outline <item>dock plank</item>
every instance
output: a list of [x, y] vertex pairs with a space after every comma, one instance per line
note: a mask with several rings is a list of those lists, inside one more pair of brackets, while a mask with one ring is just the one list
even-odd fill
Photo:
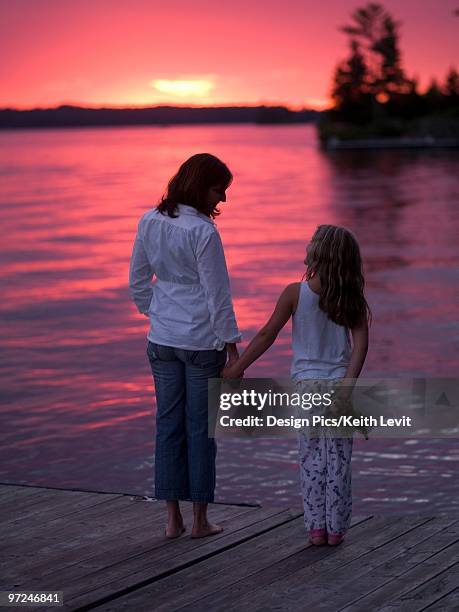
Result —
[[[0, 524], [0, 536], [3, 544], [2, 551], [6, 551], [10, 541], [15, 545], [21, 544], [25, 549], [33, 538], [41, 537], [45, 541], [47, 533], [57, 536], [59, 528], [68, 525], [71, 520], [79, 515], [83, 521], [89, 518], [91, 510], [97, 508], [96, 512], [103, 516], [117, 508], [122, 509], [121, 497], [101, 498], [82, 496], [78, 498], [53, 508], [46, 507], [32, 514]], [[120, 506], [116, 505], [116, 500], [120, 500]]]
[[[0, 505], [12, 498], [16, 495], [18, 491], [24, 492], [23, 491], [28, 489], [30, 487], [26, 487], [19, 485], [4, 485], [0, 484]], [[29, 494], [36, 494], [38, 489], [34, 487], [29, 492]]]
[[[315, 612], [366, 612], [373, 609], [382, 612], [430, 610], [436, 612], [459, 609], [459, 516], [372, 516], [355, 517], [344, 543], [338, 547], [314, 547], [309, 544], [300, 510], [295, 508], [265, 508], [224, 504], [211, 504], [210, 518], [224, 526], [224, 532], [210, 538], [192, 539], [186, 534], [174, 541], [164, 538], [166, 514], [163, 502], [142, 500], [139, 496], [0, 484], [1, 590], [63, 590], [64, 610], [72, 612], [97, 609], [103, 612], [158, 611], [187, 610], [191, 612], [213, 610], [237, 611], [298, 610], [302, 602]], [[191, 528], [192, 504], [186, 501], [182, 506], [184, 518]], [[28, 607], [30, 611], [44, 609]]]
[[80, 499], [84, 500], [88, 499], [88, 494], [84, 492], [56, 490], [51, 490], [47, 496], [46, 491], [42, 491], [31, 498], [26, 498], [25, 503], [14, 502], [10, 502], [7, 508], [0, 509], [3, 527], [7, 526], [12, 523], [17, 523], [17, 521], [28, 520], [38, 514], [46, 512], [48, 516], [58, 515], [61, 510], [70, 507]]
[[368, 609], [389, 610], [393, 611], [398, 603], [390, 603], [395, 593], [397, 598], [404, 596], [413, 591], [458, 563], [459, 559], [459, 539], [452, 544], [433, 554], [428, 556], [423, 562], [419, 562], [412, 568], [402, 572], [398, 577], [386, 582], [380, 587], [346, 608], [342, 608], [348, 612], [360, 611], [363, 612], [368, 611]]
[[[413, 519], [400, 520], [390, 525], [387, 516], [371, 519], [350, 529], [347, 540], [338, 548], [317, 547], [294, 554], [284, 560], [279, 560], [271, 567], [261, 570], [228, 588], [207, 596], [198, 604], [210, 607], [217, 606], [233, 609], [243, 608], [249, 606], [251, 610], [275, 609], [295, 609], [299, 601], [307, 599], [309, 605], [316, 589], [314, 582], [323, 575], [328, 573], [333, 582], [337, 572], [348, 563], [353, 563], [368, 552], [370, 539], [375, 538], [383, 541], [410, 529]], [[419, 519], [423, 522], [429, 519]], [[195, 603], [186, 609], [191, 609]], [[319, 600], [323, 598], [321, 592]]]
[[456, 563], [419, 586], [406, 593], [402, 596], [393, 598], [389, 604], [389, 608], [386, 604], [387, 610], [398, 610], [402, 609], [407, 612], [417, 612], [420, 606], [424, 607], [429, 604], [437, 602], [447, 595], [451, 593], [459, 582], [459, 563]]
[[[21, 562], [22, 574], [22, 584], [29, 584], [33, 581], [41, 580], [45, 577], [54, 573], [54, 568], [59, 567], [62, 576], [63, 569], [68, 569], [70, 573], [75, 573], [74, 566], [90, 565], [94, 566], [98, 564], [102, 567], [107, 564], [107, 558], [112, 563], [118, 562], [147, 548], [152, 551], [156, 542], [156, 547], [168, 545], [171, 541], [164, 539], [164, 526], [165, 518], [163, 509], [159, 517], [150, 516], [138, 517], [134, 525], [121, 524], [116, 527], [109, 523], [96, 528], [92, 523], [91, 530], [78, 537], [78, 529], [76, 530], [77, 536], [69, 538], [68, 532], [65, 539], [59, 538], [53, 543], [48, 542], [38, 550], [28, 554], [26, 559]], [[217, 520], [224, 525], [238, 515], [249, 512], [249, 508], [231, 507], [226, 507], [212, 513], [212, 518]], [[184, 512], [184, 518], [191, 518], [191, 508]]]
[[[119, 521], [123, 521], [126, 515], [131, 511], [132, 501], [122, 496], [109, 499], [99, 496], [89, 497], [85, 496], [70, 504], [62, 507], [56, 512], [51, 512], [46, 509], [25, 520], [18, 520], [10, 526], [21, 531], [16, 537], [10, 532], [10, 537], [23, 545], [25, 550], [29, 541], [34, 537], [43, 541], [57, 540], [61, 537], [66, 538], [66, 531], [70, 531], [69, 536], [75, 535], [91, 520], [91, 526]], [[132, 518], [138, 518], [140, 513], [133, 510], [131, 514]], [[6, 542], [9, 539], [7, 533]], [[3, 529], [7, 531], [8, 526]]]
[[53, 495], [52, 490], [49, 491], [41, 489], [21, 488], [21, 490], [14, 491], [5, 501], [0, 503], [0, 516], [2, 516], [2, 523], [15, 517], [15, 513], [19, 512], [23, 513], [36, 504], [45, 502], [49, 502]]
[[456, 612], [459, 608], [459, 587], [455, 587], [451, 592], [424, 608], [427, 612]]
[[[266, 570], [281, 560], [290, 557], [299, 551], [303, 551], [310, 546], [305, 530], [302, 517], [298, 517], [270, 531], [265, 532], [250, 540], [239, 544], [221, 554], [202, 561], [197, 565], [190, 566], [177, 573], [172, 574], [154, 583], [100, 607], [105, 612], [135, 609], [143, 601], [155, 601], [155, 611], [177, 609], [192, 604], [198, 608], [203, 604], [198, 600], [211, 593], [220, 593], [230, 585], [240, 582], [259, 572], [264, 578]], [[218, 600], [212, 599], [212, 609], [220, 607]], [[354, 525], [366, 519], [354, 518]]]
[[[326, 584], [322, 578], [316, 582], [323, 587], [322, 593], [328, 593], [327, 601], [338, 610], [342, 609], [351, 610], [368, 610], [369, 598], [372, 603], [372, 609], [377, 609], [384, 604], [390, 591], [397, 592], [392, 582], [397, 577], [403, 576], [416, 563], [422, 563], [430, 558], [434, 553], [439, 551], [450, 543], [451, 537], [449, 529], [457, 525], [458, 519], [451, 517], [441, 517], [419, 525], [414, 529], [393, 540], [386, 543], [365, 555], [362, 559], [366, 565], [360, 567], [352, 564], [338, 572], [334, 580], [333, 588]], [[318, 605], [319, 610], [324, 608]]]
[[[143, 552], [122, 559], [115, 563], [108, 564], [106, 556], [80, 564], [69, 573], [59, 572], [59, 579], [66, 591], [68, 600], [74, 607], [90, 604], [113, 596], [113, 592], [123, 592], [127, 589], [137, 588], [173, 571], [177, 571], [204, 558], [217, 554], [222, 550], [229, 548], [239, 541], [252, 538], [262, 531], [271, 529], [293, 518], [289, 511], [269, 511], [256, 509], [252, 512], [241, 515], [230, 521], [224, 532], [213, 537], [194, 540], [190, 538], [181, 538], [177, 541], [165, 541], [163, 535], [158, 542], [153, 537]], [[27, 588], [33, 588], [33, 584]]]

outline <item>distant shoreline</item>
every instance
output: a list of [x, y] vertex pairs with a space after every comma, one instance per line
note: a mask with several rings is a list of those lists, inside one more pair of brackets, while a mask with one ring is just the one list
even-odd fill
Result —
[[221, 123], [226, 124], [244, 123], [267, 124], [292, 124], [316, 122], [322, 112], [308, 109], [293, 111], [281, 106], [231, 107], [184, 107], [162, 106], [143, 108], [88, 108], [73, 106], [61, 106], [56, 108], [23, 110], [5, 108], [0, 110], [0, 129], [54, 128], [98, 126], [102, 127], [127, 126], [209, 124]]
[[455, 149], [459, 148], [459, 138], [435, 138], [431, 136], [426, 136], [422, 137], [403, 137], [381, 138], [354, 139], [344, 140], [335, 137], [331, 137], [324, 141], [323, 145], [325, 149], [332, 151], [343, 150], [376, 150], [399, 149], [413, 149], [417, 150], [424, 149]]

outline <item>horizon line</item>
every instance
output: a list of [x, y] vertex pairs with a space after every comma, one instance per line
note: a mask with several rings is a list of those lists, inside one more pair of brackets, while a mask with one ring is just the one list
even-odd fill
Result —
[[166, 103], [151, 105], [104, 105], [106, 104], [84, 105], [77, 103], [64, 102], [53, 106], [38, 106], [26, 107], [0, 106], [0, 111], [10, 110], [11, 111], [24, 112], [40, 110], [57, 110], [61, 108], [75, 108], [89, 110], [138, 110], [158, 108], [207, 109], [244, 108], [284, 108], [292, 112], [310, 111], [319, 112], [326, 110], [332, 107], [326, 107], [319, 109], [308, 106], [290, 106], [284, 103], [272, 103], [242, 104], [238, 103], [234, 104], [229, 103], [225, 104], [208, 105], [182, 104]]

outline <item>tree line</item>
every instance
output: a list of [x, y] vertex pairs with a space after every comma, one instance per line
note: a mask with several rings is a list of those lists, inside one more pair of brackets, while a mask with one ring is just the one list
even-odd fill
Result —
[[396, 21], [382, 5], [370, 2], [365, 6], [353, 11], [351, 24], [340, 28], [349, 38], [349, 56], [336, 67], [334, 74], [331, 94], [334, 104], [327, 118], [333, 121], [343, 121], [353, 124], [366, 124], [386, 118], [409, 119], [435, 114], [458, 116], [459, 100], [459, 74], [453, 66], [448, 70], [442, 83], [432, 78], [429, 88], [423, 94], [419, 90], [419, 83], [416, 77], [408, 77], [402, 63], [402, 57], [400, 47], [400, 22]]

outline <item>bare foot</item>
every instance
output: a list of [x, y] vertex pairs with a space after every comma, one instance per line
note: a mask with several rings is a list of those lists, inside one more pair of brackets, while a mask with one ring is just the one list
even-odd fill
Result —
[[201, 538], [218, 534], [223, 531], [223, 527], [218, 525], [207, 522], [199, 525], [194, 525], [191, 534], [191, 538]]
[[174, 524], [169, 525], [169, 523], [166, 528], [165, 533], [166, 538], [171, 539], [175, 539], [179, 537], [185, 532], [186, 528], [183, 524], [184, 523]]

